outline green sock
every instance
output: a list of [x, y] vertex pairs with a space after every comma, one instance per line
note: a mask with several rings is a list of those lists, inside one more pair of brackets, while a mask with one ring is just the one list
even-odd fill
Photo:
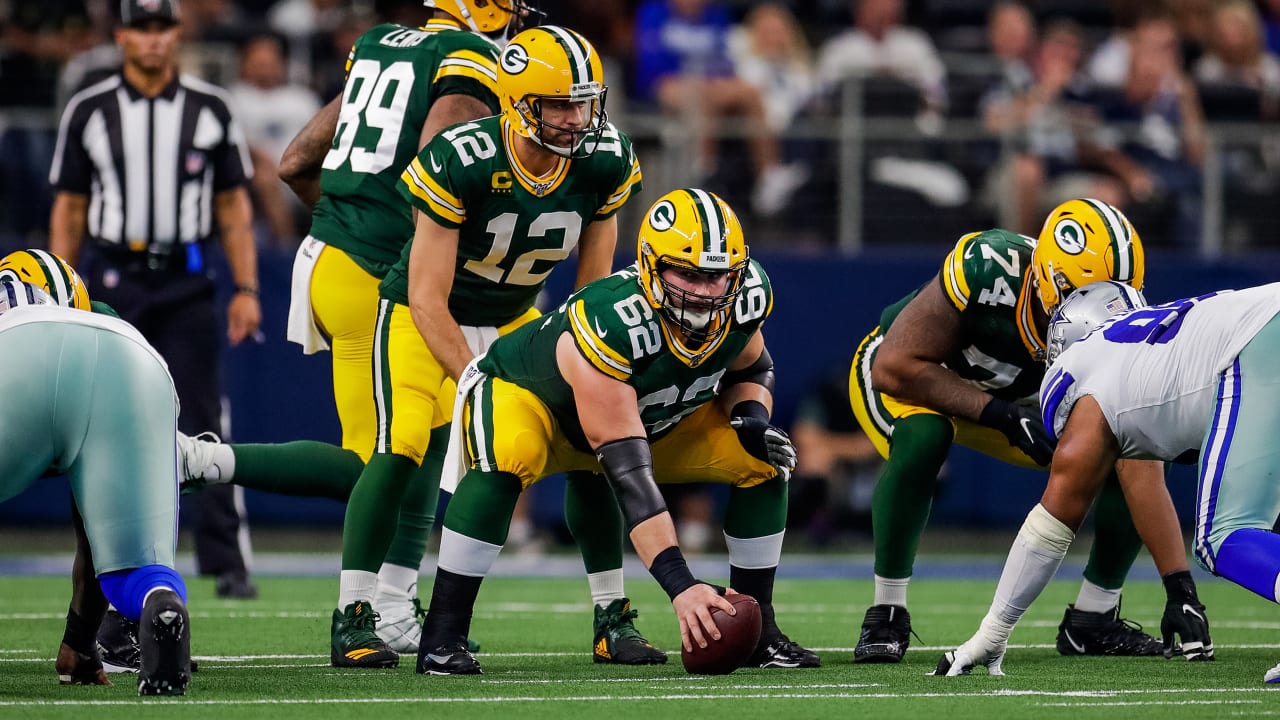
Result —
[[505, 544], [511, 518], [522, 488], [520, 480], [514, 475], [506, 472], [494, 472], [488, 473], [473, 469], [469, 471], [450, 501], [444, 519], [444, 527], [467, 537], [495, 545]]
[[396, 531], [386, 557], [386, 562], [404, 567], [416, 568], [420, 566], [435, 520], [435, 514], [439, 493], [441, 470], [449, 436], [450, 425], [446, 425], [432, 431], [427, 451], [420, 466], [414, 474], [401, 503]]
[[1123, 586], [1124, 581], [1142, 546], [1142, 541], [1134, 525], [1117, 476], [1113, 472], [1105, 483], [1094, 508], [1094, 520], [1095, 538], [1084, 574], [1085, 579], [1103, 588], [1114, 590]]
[[755, 538], [773, 535], [785, 529], [787, 512], [788, 486], [779, 476], [751, 488], [734, 487], [730, 490], [723, 531], [733, 538]]
[[873, 495], [872, 516], [875, 545], [875, 574], [887, 578], [910, 578], [919, 542], [929, 517], [938, 474], [946, 458], [954, 433], [949, 419], [934, 414], [922, 414], [907, 417], [895, 422], [891, 442], [889, 460], [885, 463]]
[[567, 472], [564, 505], [566, 523], [578, 546], [588, 574], [622, 568], [625, 529], [621, 511], [612, 489], [603, 475], [584, 471]]
[[346, 503], [364, 467], [357, 453], [330, 444], [313, 441], [298, 441], [282, 444], [231, 444], [236, 461], [234, 484], [253, 489], [294, 496], [329, 498]]
[[407, 487], [418, 467], [411, 459], [400, 455], [375, 453], [367, 464], [350, 496], [343, 527], [343, 546], [342, 569], [378, 572], [386, 556], [397, 526], [400, 507]]

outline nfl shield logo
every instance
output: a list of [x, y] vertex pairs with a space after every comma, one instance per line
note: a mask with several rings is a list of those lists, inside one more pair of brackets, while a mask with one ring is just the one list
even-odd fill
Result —
[[190, 175], [197, 175], [203, 171], [205, 164], [205, 156], [203, 152], [197, 151], [189, 151], [186, 157], [185, 166], [186, 172]]
[[162, 0], [137, 0], [137, 3], [140, 8], [148, 12], [157, 12], [161, 6]]

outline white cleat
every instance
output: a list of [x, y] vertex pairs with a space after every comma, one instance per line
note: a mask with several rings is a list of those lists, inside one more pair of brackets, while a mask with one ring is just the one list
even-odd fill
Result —
[[1264, 676], [1264, 681], [1269, 684], [1280, 684], [1280, 664], [1278, 664], [1266, 672]]
[[229, 479], [223, 479], [221, 470], [214, 461], [214, 450], [221, 442], [219, 436], [211, 432], [206, 432], [193, 437], [177, 432], [176, 439], [178, 454], [179, 484], [180, 491], [185, 494], [198, 490], [208, 484], [226, 483]]
[[380, 619], [376, 627], [376, 634], [392, 650], [401, 654], [417, 654], [422, 630], [420, 605], [416, 596], [417, 583], [412, 584], [406, 591], [379, 583], [378, 588], [372, 602], [379, 612]]

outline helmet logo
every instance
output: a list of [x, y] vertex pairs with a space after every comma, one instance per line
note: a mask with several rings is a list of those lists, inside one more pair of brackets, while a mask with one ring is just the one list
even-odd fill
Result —
[[654, 205], [649, 215], [648, 221], [651, 227], [660, 232], [670, 230], [674, 225], [676, 217], [676, 210], [674, 204], [668, 200], [664, 200]]
[[1070, 255], [1077, 255], [1083, 252], [1086, 246], [1085, 232], [1079, 222], [1069, 217], [1058, 221], [1053, 230], [1054, 239], [1061, 250]]
[[529, 56], [527, 51], [521, 44], [513, 43], [507, 46], [502, 55], [501, 62], [503, 69], [512, 74], [519, 74], [529, 65]]
[[7, 268], [0, 271], [0, 282], [22, 282], [22, 279], [16, 271], [12, 269]]
[[730, 265], [729, 254], [721, 252], [717, 253], [710, 253], [704, 252], [700, 254], [698, 266], [701, 268], [708, 269], [729, 269]]

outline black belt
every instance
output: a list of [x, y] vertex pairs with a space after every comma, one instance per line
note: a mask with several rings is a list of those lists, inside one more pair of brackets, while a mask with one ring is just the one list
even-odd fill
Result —
[[205, 274], [206, 268], [202, 244], [198, 243], [187, 244], [183, 243], [164, 247], [170, 251], [135, 251], [117, 244], [97, 244], [96, 249], [104, 263], [120, 271], [132, 274], [149, 273], [161, 273], [171, 275]]

